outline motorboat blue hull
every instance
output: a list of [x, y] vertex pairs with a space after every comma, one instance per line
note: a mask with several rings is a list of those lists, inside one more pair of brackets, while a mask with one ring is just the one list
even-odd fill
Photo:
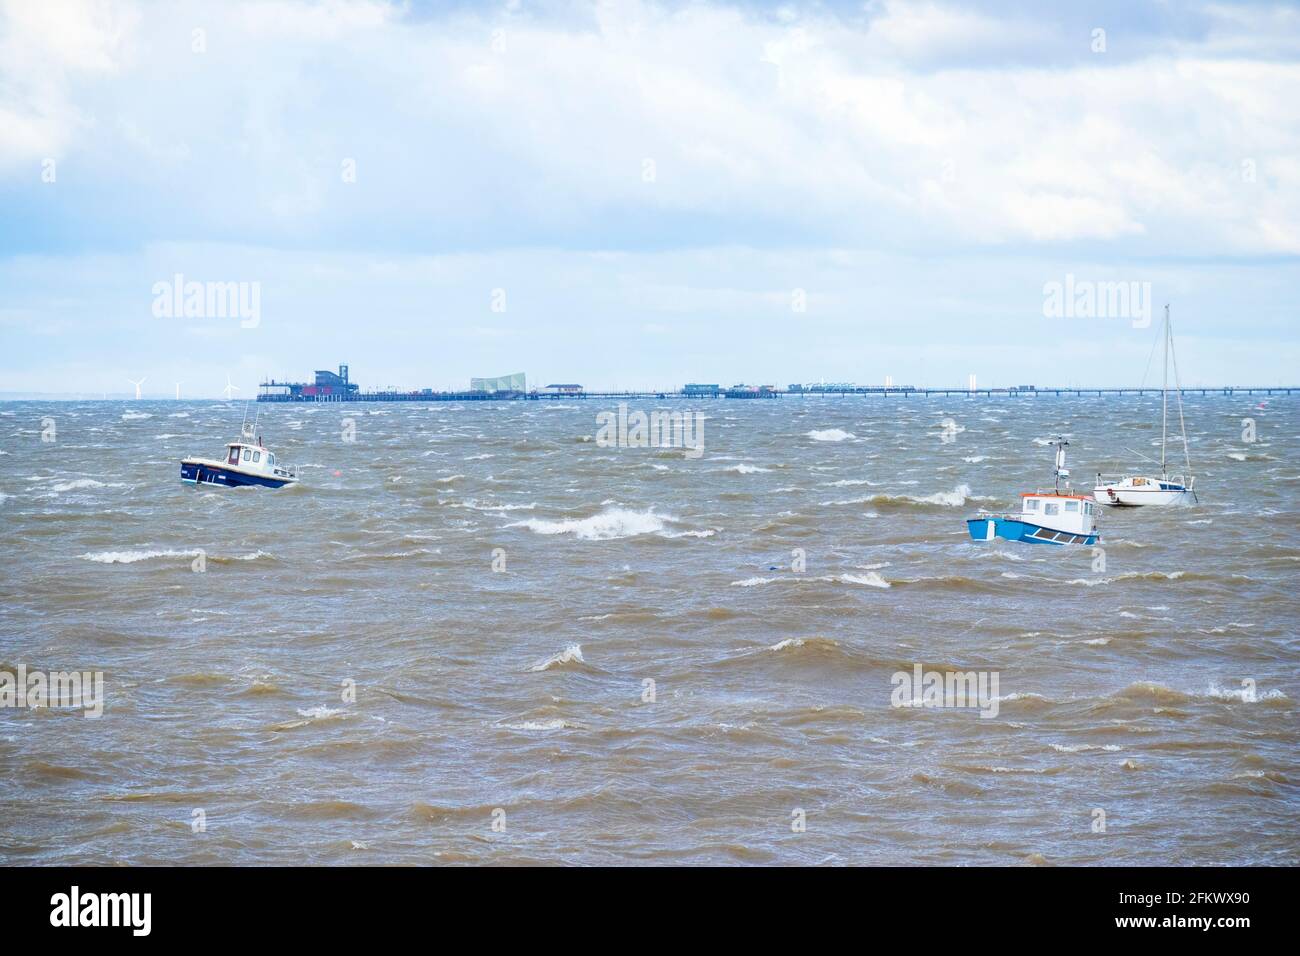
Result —
[[1093, 545], [1099, 540], [1099, 534], [1095, 531], [1089, 534], [1058, 531], [1011, 517], [992, 515], [968, 519], [968, 529], [972, 540], [985, 541], [1000, 538], [1007, 540], [1039, 544], [1064, 545], [1070, 544]]
[[206, 463], [181, 462], [181, 481], [197, 485], [213, 485], [229, 487], [258, 486], [276, 488], [293, 483], [292, 480], [251, 474]]

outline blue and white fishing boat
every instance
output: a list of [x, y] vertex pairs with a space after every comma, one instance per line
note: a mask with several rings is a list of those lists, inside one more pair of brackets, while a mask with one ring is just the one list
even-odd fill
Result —
[[[978, 542], [1001, 538], [1007, 540], [1060, 545], [1074, 544], [1093, 545], [1101, 538], [1096, 528], [1096, 503], [1091, 497], [1072, 493], [1068, 481], [1069, 473], [1065, 466], [1065, 450], [1069, 443], [1060, 437], [1049, 443], [1056, 448], [1054, 490], [1021, 494], [1021, 511], [1019, 515], [983, 513], [967, 520], [970, 537]], [[1065, 492], [1061, 490], [1062, 479], [1066, 482]]]
[[256, 436], [256, 424], [245, 421], [241, 429], [241, 440], [227, 444], [225, 456], [221, 460], [190, 457], [184, 458], [181, 463], [181, 481], [192, 484], [232, 487], [255, 486], [278, 488], [297, 483], [299, 479], [297, 467], [277, 462], [276, 456], [265, 447], [260, 436]]

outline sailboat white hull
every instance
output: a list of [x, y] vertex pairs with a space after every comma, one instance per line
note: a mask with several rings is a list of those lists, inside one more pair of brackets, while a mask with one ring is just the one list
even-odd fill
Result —
[[1100, 504], [1117, 507], [1160, 506], [1190, 505], [1194, 503], [1193, 491], [1180, 481], [1147, 477], [1125, 477], [1114, 479], [1100, 479], [1094, 488], [1093, 497]]

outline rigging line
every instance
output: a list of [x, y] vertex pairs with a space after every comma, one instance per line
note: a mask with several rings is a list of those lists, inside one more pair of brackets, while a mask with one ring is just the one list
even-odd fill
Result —
[[[1144, 389], [1150, 372], [1150, 368], [1154, 357], [1154, 353], [1157, 343], [1163, 340], [1163, 335], [1158, 338], [1153, 337], [1151, 349], [1148, 356], [1148, 360], [1139, 387], [1139, 398], [1142, 389]], [[1117, 462], [1116, 472], [1122, 472], [1122, 464]], [[1154, 463], [1154, 460], [1148, 458], [1147, 460]], [[1140, 455], [1138, 457], [1146, 457]], [[1132, 451], [1132, 449], [1127, 450]]]
[[1153, 464], [1159, 464], [1154, 459], [1142, 454], [1131, 448], [1124, 449], [1139, 458]]
[[1153, 338], [1152, 346], [1140, 385], [1140, 388], [1144, 388], [1154, 355], [1155, 348], [1158, 340]]
[[1173, 343], [1172, 332], [1170, 327], [1169, 338], [1169, 347], [1174, 366], [1176, 390], [1180, 425], [1182, 436], [1186, 469], [1188, 473], [1186, 477], [1190, 477], [1190, 459], [1184, 420], [1181, 389], [1181, 385], [1175, 348]]
[[1167, 395], [1170, 331], [1170, 310], [1168, 302], [1165, 307], [1164, 336], [1164, 350], [1162, 356], [1162, 419], [1161, 442], [1161, 461], [1162, 477], [1165, 473], [1167, 454]]

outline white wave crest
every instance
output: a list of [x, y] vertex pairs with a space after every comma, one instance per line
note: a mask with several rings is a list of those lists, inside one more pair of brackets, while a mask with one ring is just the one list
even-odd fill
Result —
[[781, 577], [753, 577], [738, 581], [731, 582], [730, 586], [743, 587], [752, 587], [779, 582], [799, 583], [804, 582], [822, 582], [852, 584], [881, 588], [891, 588], [891, 583], [875, 572], [870, 570], [867, 574], [854, 574], [809, 576], [801, 574], [793, 574]]
[[535, 672], [540, 672], [574, 663], [586, 663], [579, 644], [573, 644], [568, 646], [562, 651], [548, 658], [533, 665], [530, 669]]
[[[81, 554], [80, 558], [97, 563], [114, 564], [128, 564], [158, 558], [193, 558], [205, 553], [199, 549], [179, 550], [165, 549], [167, 550], [146, 550], [110, 551]], [[209, 554], [205, 556], [209, 560], [226, 560], [251, 561], [266, 557], [273, 557], [269, 553], [259, 550], [252, 553], [226, 558]]]
[[541, 721], [526, 721], [518, 723], [499, 725], [507, 729], [527, 731], [545, 731], [572, 728], [579, 726], [561, 718], [556, 718], [551, 720]]
[[646, 534], [656, 534], [664, 531], [668, 523], [677, 520], [671, 516], [656, 514], [652, 509], [642, 512], [621, 508], [609, 508], [591, 517], [580, 519], [569, 518], [556, 521], [541, 519], [530, 519], [526, 521], [511, 523], [506, 527], [524, 527], [537, 534], [548, 535], [571, 534], [577, 538], [585, 540], [605, 540], [626, 538]]
[[1234, 688], [1224, 688], [1212, 683], [1205, 695], [1211, 698], [1222, 700], [1236, 700], [1245, 703], [1253, 703], [1266, 700], [1282, 700], [1287, 699], [1287, 695], [1282, 691], [1276, 688], [1263, 692], [1242, 687]]
[[342, 712], [340, 709], [333, 709], [327, 706], [322, 706], [306, 709], [297, 709], [298, 715], [305, 718], [314, 719], [326, 719]]
[[915, 502], [923, 504], [932, 504], [950, 507], [958, 507], [964, 505], [968, 498], [972, 498], [972, 490], [968, 485], [962, 484], [948, 492], [940, 492], [926, 496], [909, 497]]
[[855, 438], [854, 434], [835, 428], [830, 429], [808, 431], [805, 436], [815, 441], [837, 442]]
[[152, 550], [148, 551], [112, 551], [82, 554], [81, 558], [92, 562], [109, 564], [116, 563], [126, 564], [163, 557], [197, 557], [201, 552], [197, 550], [180, 551], [176, 550]]
[[841, 576], [840, 580], [845, 583], [851, 583], [880, 588], [890, 588], [891, 584], [876, 572], [869, 572], [864, 575], [845, 574]]
[[93, 479], [83, 478], [62, 482], [49, 486], [49, 490], [53, 492], [61, 492], [92, 488], [117, 487], [127, 487], [122, 483], [106, 483]]

